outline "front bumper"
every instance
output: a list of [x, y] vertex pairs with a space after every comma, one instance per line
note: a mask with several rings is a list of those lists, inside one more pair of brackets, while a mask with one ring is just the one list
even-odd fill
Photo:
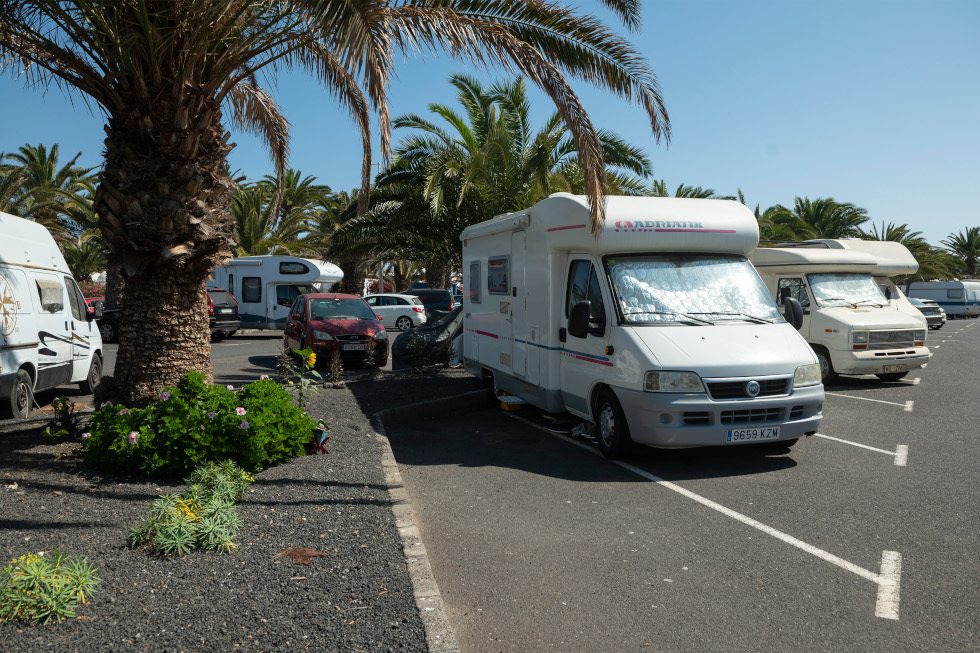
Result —
[[[341, 360], [344, 361], [362, 361], [366, 360], [368, 353], [368, 349], [343, 350], [341, 344], [366, 344], [364, 343], [347, 343], [331, 342], [327, 342], [317, 342], [311, 345], [312, 350], [316, 355], [318, 364], [325, 364], [333, 357], [334, 353], [339, 351]], [[375, 358], [380, 359], [388, 357], [388, 343], [386, 339], [385, 341], [374, 341], [376, 344], [374, 350]]]
[[926, 346], [890, 350], [830, 351], [834, 371], [841, 374], [877, 374], [885, 372], [884, 367], [888, 365], [903, 365], [909, 370], [918, 368], [927, 363], [932, 355]]
[[[785, 396], [730, 400], [712, 400], [705, 393], [686, 394], [657, 393], [615, 388], [615, 393], [626, 415], [632, 439], [636, 443], [662, 448], [682, 448], [708, 446], [734, 446], [793, 439], [816, 432], [821, 424], [824, 390], [822, 384], [793, 390], [791, 394]], [[728, 430], [761, 427], [779, 427], [779, 439], [730, 444], [727, 440]]]

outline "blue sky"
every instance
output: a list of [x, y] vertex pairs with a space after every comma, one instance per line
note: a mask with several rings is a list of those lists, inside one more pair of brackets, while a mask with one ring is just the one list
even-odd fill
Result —
[[[973, 0], [869, 0], [679, 1], [645, 0], [642, 31], [630, 37], [647, 58], [660, 80], [674, 131], [669, 146], [655, 143], [642, 110], [620, 99], [578, 83], [574, 85], [597, 126], [611, 129], [647, 151], [653, 162], [655, 178], [665, 179], [671, 190], [681, 183], [709, 187], [728, 195], [741, 188], [750, 207], [792, 203], [795, 196], [830, 197], [866, 208], [875, 223], [906, 223], [934, 244], [965, 227], [980, 225], [980, 212], [972, 194], [980, 175], [980, 3]], [[299, 77], [283, 76], [275, 94], [292, 124], [291, 165], [338, 190], [359, 185], [360, 138], [352, 122], [316, 84]], [[99, 164], [104, 121], [76, 101], [74, 105], [55, 88], [43, 94], [7, 77], [0, 80], [4, 119], [0, 125], [0, 151], [11, 152], [26, 143], [60, 144], [63, 159], [81, 151], [83, 164]], [[404, 61], [390, 89], [390, 114], [425, 113], [429, 102], [454, 103], [454, 92], [446, 81], [451, 72], [471, 72], [489, 84], [499, 77], [444, 58]], [[252, 179], [271, 173], [271, 162], [261, 143], [245, 134], [235, 134], [231, 164]], [[548, 99], [536, 92], [533, 112], [539, 124], [552, 110]]]

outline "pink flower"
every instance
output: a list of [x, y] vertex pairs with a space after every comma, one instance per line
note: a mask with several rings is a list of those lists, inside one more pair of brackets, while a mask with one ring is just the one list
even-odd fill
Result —
[[270, 378], [269, 375], [262, 374], [264, 375], [260, 375], [260, 380], [264, 380]]
[[90, 438], [91, 437], [91, 433], [87, 432], [81, 434], [81, 439], [85, 440]]
[[160, 394], [160, 397], [161, 401], [166, 401], [170, 399], [172, 395], [168, 392], [165, 391]]
[[249, 427], [249, 423], [246, 421], [242, 421], [240, 425], [240, 427], [244, 430], [248, 429]]
[[237, 407], [236, 409], [236, 413], [240, 416], [244, 416], [246, 414], [246, 410], [242, 407]]
[[128, 440], [131, 444], [135, 445], [138, 439], [139, 435], [139, 433], [135, 431], [131, 431], [128, 436]]
[[207, 413], [207, 417], [213, 420], [216, 416], [216, 414], [212, 411], [210, 411]]
[[125, 415], [130, 413], [130, 411], [129, 410], [124, 408], [119, 411], [119, 414], [120, 416]]
[[200, 425], [200, 430], [204, 431], [205, 430], [205, 426], [203, 425], [204, 424]]

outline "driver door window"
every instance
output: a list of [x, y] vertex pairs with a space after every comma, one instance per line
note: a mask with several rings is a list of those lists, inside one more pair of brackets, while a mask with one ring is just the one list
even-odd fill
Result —
[[777, 295], [776, 300], [779, 305], [783, 305], [783, 288], [789, 288], [789, 296], [798, 300], [802, 307], [806, 308], [810, 306], [810, 301], [806, 287], [801, 278], [783, 278], [778, 281]]
[[605, 311], [598, 280], [594, 267], [590, 261], [578, 260], [571, 263], [567, 293], [567, 300], [565, 310], [567, 316], [569, 315], [572, 307], [582, 301], [588, 301], [590, 305], [590, 322], [605, 323]]

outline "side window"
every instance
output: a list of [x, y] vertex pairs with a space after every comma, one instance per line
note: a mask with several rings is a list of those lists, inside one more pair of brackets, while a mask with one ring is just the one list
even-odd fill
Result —
[[400, 306], [409, 305], [409, 303], [406, 299], [399, 297], [397, 298], [392, 298], [394, 299], [396, 304]]
[[495, 257], [488, 259], [488, 292], [491, 294], [509, 294], [510, 290], [509, 285], [509, 256]]
[[244, 302], [257, 303], [262, 301], [261, 292], [261, 281], [260, 277], [243, 277], [242, 282], [242, 301]]
[[228, 286], [229, 286], [227, 290], [234, 295], [235, 294], [234, 285], [234, 275], [230, 274], [228, 278]]
[[397, 305], [397, 301], [396, 298], [388, 297], [381, 297], [380, 305], [385, 307]]
[[379, 298], [377, 297], [370, 297], [365, 300], [372, 307], [377, 305]]
[[311, 269], [305, 264], [298, 262], [280, 262], [279, 269], [280, 274], [307, 274]]
[[295, 286], [287, 285], [277, 285], [276, 290], [277, 304], [283, 306], [289, 306], [295, 299], [299, 293]]
[[800, 303], [802, 307], [806, 307], [810, 306], [809, 296], [805, 286], [801, 278], [786, 278], [778, 280], [777, 295], [776, 300], [779, 305], [783, 304], [782, 298], [783, 292], [783, 288], [788, 288], [790, 292], [790, 297], [796, 298]]
[[570, 314], [571, 308], [576, 304], [582, 301], [588, 301], [589, 278], [591, 270], [591, 262], [579, 260], [572, 262], [570, 268], [568, 286], [566, 294], [566, 302], [565, 313], [566, 317]]
[[72, 315], [77, 320], [82, 320], [84, 315], [87, 310], [82, 308], [85, 304], [84, 299], [80, 297], [80, 294], [74, 281], [71, 277], [65, 277], [64, 279], [67, 290], [68, 297]]
[[481, 265], [479, 261], [470, 263], [470, 268], [468, 284], [468, 302], [478, 304], [482, 302], [482, 287], [480, 279]]
[[47, 280], [37, 279], [36, 283], [38, 290], [42, 310], [47, 312], [56, 313], [64, 310], [64, 291], [60, 282]]
[[947, 292], [947, 299], [963, 299], [963, 289], [948, 289]]
[[594, 266], [590, 272], [587, 298], [590, 303], [590, 322], [605, 323], [605, 314], [604, 305], [598, 279]]

